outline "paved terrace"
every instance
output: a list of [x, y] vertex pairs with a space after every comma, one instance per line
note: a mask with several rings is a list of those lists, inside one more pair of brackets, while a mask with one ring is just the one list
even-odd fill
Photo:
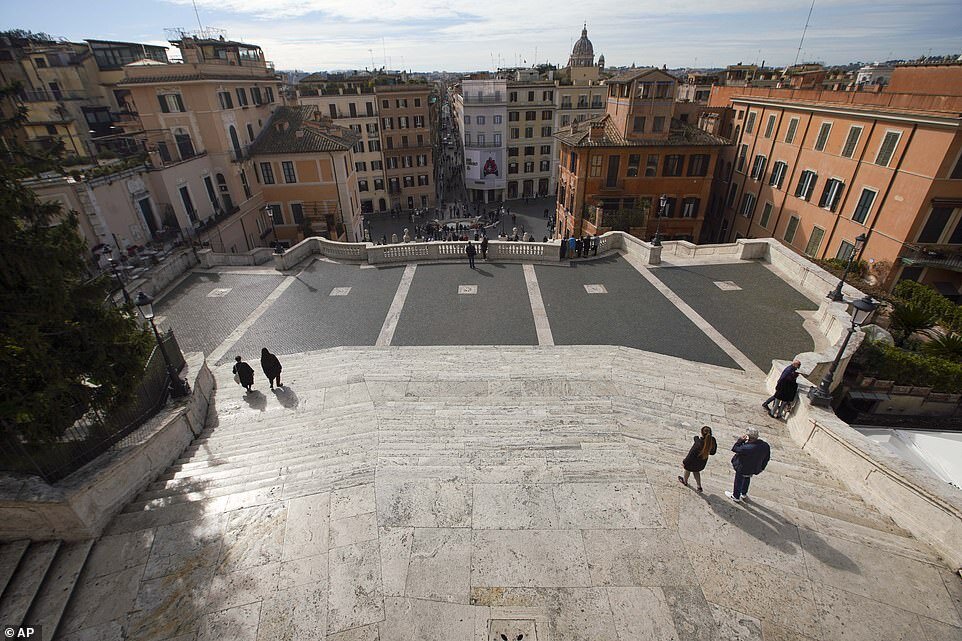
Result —
[[[770, 360], [819, 347], [801, 324], [816, 306], [760, 262], [667, 259], [658, 268], [641, 265], [629, 254], [557, 265], [433, 264], [380, 267], [344, 265], [317, 258], [284, 275], [268, 269], [224, 269], [193, 273], [158, 305], [186, 349], [207, 352], [218, 386], [205, 431], [170, 469], [118, 515], [94, 546], [57, 632], [61, 641], [358, 640], [533, 641], [746, 641], [956, 641], [962, 637], [962, 584], [934, 552], [867, 503], [795, 444], [786, 427], [760, 411]], [[731, 478], [727, 447], [751, 424], [773, 445], [773, 463], [751, 486], [751, 500], [737, 506], [723, 497]], [[286, 388], [270, 392], [259, 371], [255, 393], [247, 395], [231, 380], [230, 361], [239, 352], [254, 362], [263, 345], [282, 356]], [[675, 479], [692, 437], [703, 423], [712, 425], [721, 448], [703, 475], [704, 495], [680, 486]]]

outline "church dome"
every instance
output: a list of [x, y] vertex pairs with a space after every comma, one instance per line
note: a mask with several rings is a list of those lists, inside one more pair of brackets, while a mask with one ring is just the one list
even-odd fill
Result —
[[584, 57], [588, 56], [593, 57], [593, 46], [587, 35], [586, 24], [582, 31], [581, 37], [575, 44], [572, 51], [572, 57]]
[[569, 66], [576, 67], [589, 67], [594, 65], [594, 59], [593, 46], [587, 35], [586, 24], [582, 31], [581, 37], [574, 45], [569, 61]]

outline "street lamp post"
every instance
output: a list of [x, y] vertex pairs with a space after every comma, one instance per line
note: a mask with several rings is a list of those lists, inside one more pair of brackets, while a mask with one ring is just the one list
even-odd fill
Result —
[[651, 244], [657, 247], [661, 247], [660, 224], [660, 220], [668, 203], [668, 196], [664, 194], [659, 197], [659, 207], [656, 216], [656, 232]]
[[847, 276], [856, 258], [859, 254], [860, 248], [863, 247], [868, 237], [863, 233], [855, 238], [855, 245], [840, 279], [834, 290], [826, 296], [834, 302], [843, 302], [842, 290]]
[[854, 308], [851, 325], [843, 342], [830, 368], [817, 387], [811, 387], [808, 392], [808, 396], [814, 406], [830, 407], [832, 397], [830, 389], [839, 364], [851, 337], [858, 328], [868, 320], [871, 315], [880, 304], [867, 295], [861, 299], [849, 301]]
[[117, 268], [117, 262], [111, 255], [108, 259], [108, 263], [114, 276], [120, 287], [126, 304], [130, 306], [131, 302], [130, 295], [126, 289], [122, 278]]
[[150, 324], [165, 363], [169, 381], [169, 389], [172, 398], [180, 398], [190, 394], [190, 389], [186, 382], [180, 378], [177, 372], [173, 367], [154, 321], [154, 313], [152, 307], [153, 298], [139, 290], [135, 302], [144, 317]]

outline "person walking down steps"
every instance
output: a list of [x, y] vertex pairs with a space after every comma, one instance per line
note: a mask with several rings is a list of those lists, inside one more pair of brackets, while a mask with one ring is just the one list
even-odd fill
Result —
[[282, 367], [277, 357], [266, 348], [262, 348], [261, 359], [261, 365], [265, 375], [269, 380], [270, 387], [273, 391], [275, 384], [279, 387], [283, 387], [281, 380], [281, 375]]
[[693, 474], [696, 484], [696, 489], [699, 493], [703, 491], [700, 474], [705, 469], [709, 457], [717, 452], [717, 443], [709, 426], [705, 425], [701, 429], [701, 435], [694, 437], [693, 444], [683, 462], [684, 476], [677, 477], [680, 483], [688, 487], [689, 476]]
[[[797, 391], [797, 383], [798, 371], [801, 365], [801, 361], [796, 359], [783, 369], [776, 384], [775, 393], [764, 402], [763, 401], [762, 406], [773, 419], [780, 415], [784, 403], [791, 404]], [[771, 405], [774, 400], [775, 406], [773, 410]]]
[[243, 361], [241, 356], [235, 356], [235, 364], [232, 369], [232, 371], [235, 375], [235, 381], [246, 388], [247, 392], [251, 392], [254, 381], [254, 371], [250, 365]]

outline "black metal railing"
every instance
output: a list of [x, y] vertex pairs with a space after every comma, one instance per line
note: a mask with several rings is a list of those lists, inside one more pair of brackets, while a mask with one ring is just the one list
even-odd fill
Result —
[[[78, 402], [77, 419], [59, 435], [40, 439], [27, 437], [5, 427], [0, 433], [0, 471], [36, 475], [50, 484], [64, 478], [123, 440], [157, 413], [164, 405], [168, 397], [168, 375], [164, 361], [159, 349], [155, 347], [146, 363], [143, 377], [134, 392], [130, 401], [105, 413]], [[185, 363], [183, 355], [172, 332], [168, 331], [164, 336], [164, 346], [175, 370], [180, 371]]]

